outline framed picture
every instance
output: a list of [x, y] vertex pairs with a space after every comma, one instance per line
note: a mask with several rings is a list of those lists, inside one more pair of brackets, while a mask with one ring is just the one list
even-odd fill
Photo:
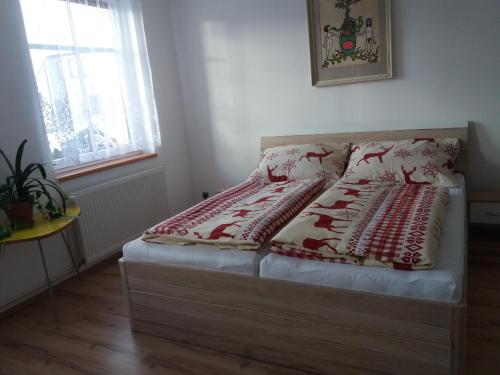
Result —
[[390, 0], [308, 0], [309, 31], [312, 72], [312, 85], [317, 86], [323, 86], [392, 78], [391, 31], [391, 21]]

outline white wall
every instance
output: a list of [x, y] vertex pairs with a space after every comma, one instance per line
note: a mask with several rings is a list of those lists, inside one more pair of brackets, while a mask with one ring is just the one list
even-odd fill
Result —
[[472, 188], [498, 189], [500, 185], [500, 137], [499, 26], [500, 2], [496, 0], [479, 0], [473, 3], [467, 0], [392, 0], [393, 45], [395, 78], [390, 80], [317, 88], [311, 86], [306, 4], [306, 0], [171, 0], [178, 57], [194, 172], [195, 188], [197, 192], [234, 184], [245, 178], [258, 161], [259, 136], [270, 135], [375, 130], [465, 124], [467, 120], [473, 121], [471, 145], [471, 167], [470, 179]]
[[[143, 3], [144, 21], [154, 84], [155, 95], [162, 136], [162, 144], [157, 158], [74, 180], [62, 185], [66, 192], [75, 191], [116, 178], [161, 165], [167, 168], [168, 199], [170, 211], [165, 216], [178, 212], [192, 204], [193, 192], [190, 172], [191, 166], [188, 149], [183, 105], [180, 91], [168, 0], [148, 0]], [[25, 162], [43, 160], [45, 154], [42, 139], [40, 116], [30, 60], [26, 45], [23, 23], [18, 1], [9, 1], [1, 2], [0, 9], [0, 88], [0, 147], [12, 156], [22, 139], [27, 138], [29, 142]], [[44, 285], [43, 272], [36, 245], [9, 245], [5, 254], [0, 257], [0, 311], [8, 305]], [[71, 269], [71, 264], [60, 238], [51, 238], [43, 241], [52, 278], [57, 278], [68, 273]], [[0, 160], [0, 177], [5, 176], [6, 170]]]

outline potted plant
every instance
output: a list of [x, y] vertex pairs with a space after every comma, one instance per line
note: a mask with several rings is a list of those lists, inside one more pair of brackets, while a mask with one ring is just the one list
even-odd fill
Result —
[[[13, 164], [1, 148], [0, 153], [4, 159], [11, 174], [6, 179], [6, 183], [0, 186], [0, 207], [5, 210], [11, 222], [14, 226], [25, 225], [29, 225], [33, 223], [33, 207], [37, 208], [45, 218], [50, 219], [59, 217], [65, 214], [66, 206], [66, 196], [59, 186], [46, 178], [46, 172], [42, 164], [38, 163], [32, 163], [23, 168], [22, 165], [22, 158], [27, 140], [24, 140], [18, 148], [14, 162]], [[60, 201], [62, 208], [52, 194], [54, 194]], [[41, 176], [35, 176], [37, 172]]]

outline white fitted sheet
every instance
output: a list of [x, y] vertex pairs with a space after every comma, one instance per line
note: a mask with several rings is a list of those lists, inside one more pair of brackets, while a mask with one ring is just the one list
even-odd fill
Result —
[[123, 247], [123, 258], [128, 261], [151, 263], [207, 269], [234, 273], [248, 275], [258, 276], [259, 270], [259, 263], [262, 257], [269, 253], [269, 243], [267, 243], [258, 251], [228, 250], [221, 250], [213, 246], [207, 245], [171, 245], [145, 242], [139, 238], [127, 243]]
[[434, 269], [422, 271], [405, 271], [386, 268], [367, 267], [300, 259], [270, 253], [261, 260], [260, 269], [261, 277], [347, 289], [445, 302], [457, 303], [461, 301], [463, 286], [466, 232], [464, 226], [466, 193], [465, 188], [465, 178], [461, 175], [457, 175], [459, 187], [450, 189], [450, 198], [440, 239], [437, 263]]

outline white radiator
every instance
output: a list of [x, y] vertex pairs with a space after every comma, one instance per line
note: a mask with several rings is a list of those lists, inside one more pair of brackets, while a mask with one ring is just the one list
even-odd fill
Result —
[[75, 193], [77, 201], [81, 208], [81, 217], [78, 221], [80, 230], [80, 246], [85, 263], [93, 263], [118, 251], [128, 241], [138, 236], [146, 229], [166, 218], [168, 214], [166, 177], [164, 168], [158, 168], [122, 178]]

